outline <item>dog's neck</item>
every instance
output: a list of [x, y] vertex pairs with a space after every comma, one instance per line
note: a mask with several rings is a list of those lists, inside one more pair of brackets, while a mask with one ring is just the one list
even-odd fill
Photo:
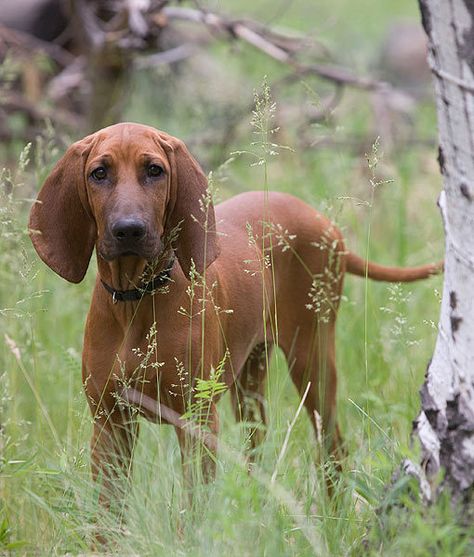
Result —
[[119, 257], [111, 261], [107, 261], [98, 256], [98, 270], [100, 279], [111, 288], [118, 291], [126, 291], [141, 288], [150, 282], [168, 267], [173, 256], [172, 250], [165, 250], [155, 261], [149, 262], [141, 257], [132, 255]]
[[136, 288], [143, 283], [142, 279], [147, 263], [146, 259], [131, 255], [119, 257], [112, 261], [106, 261], [99, 256], [98, 259], [98, 270], [101, 280], [107, 284], [112, 288], [116, 290], [122, 291]]

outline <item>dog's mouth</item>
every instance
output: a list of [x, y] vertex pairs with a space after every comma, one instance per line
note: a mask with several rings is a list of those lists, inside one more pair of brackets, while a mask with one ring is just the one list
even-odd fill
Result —
[[149, 261], [153, 260], [158, 257], [161, 251], [161, 243], [159, 240], [156, 242], [143, 242], [135, 243], [135, 245], [123, 245], [117, 242], [99, 242], [98, 251], [100, 257], [106, 261], [111, 262], [122, 257], [135, 257]]
[[131, 250], [127, 250], [125, 251], [120, 253], [119, 256], [134, 256], [141, 257], [141, 253], [138, 251]]

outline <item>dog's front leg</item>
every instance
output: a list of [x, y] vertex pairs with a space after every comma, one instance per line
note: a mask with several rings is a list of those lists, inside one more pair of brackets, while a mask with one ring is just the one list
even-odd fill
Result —
[[[91, 468], [93, 480], [97, 483], [99, 492], [99, 503], [101, 508], [116, 515], [118, 523], [121, 524], [126, 507], [125, 500], [129, 485], [132, 467], [133, 453], [138, 435], [139, 426], [137, 421], [128, 410], [121, 409], [109, 413], [103, 412], [95, 418], [91, 440]], [[93, 548], [108, 546], [110, 541], [105, 534], [108, 529], [103, 530], [98, 519], [93, 544]]]
[[214, 480], [216, 472], [217, 454], [217, 439], [219, 428], [218, 416], [215, 402], [210, 402], [206, 414], [204, 421], [190, 422], [183, 427], [175, 427], [180, 447], [185, 488], [189, 493], [192, 500], [192, 487], [200, 481], [209, 482]]
[[127, 490], [127, 485], [130, 479], [132, 464], [132, 458], [138, 435], [138, 422], [127, 409], [121, 409], [96, 417], [94, 423], [91, 444], [91, 466], [93, 479], [100, 484], [100, 502], [108, 507], [122, 500]]

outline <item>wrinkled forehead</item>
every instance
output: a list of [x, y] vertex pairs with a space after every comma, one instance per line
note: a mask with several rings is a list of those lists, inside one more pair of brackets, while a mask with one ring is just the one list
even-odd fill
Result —
[[144, 158], [152, 158], [156, 157], [163, 162], [167, 162], [166, 152], [160, 144], [158, 132], [148, 127], [136, 125], [116, 125], [97, 132], [94, 144], [89, 155], [89, 160], [93, 160], [105, 156], [120, 163], [133, 163]]

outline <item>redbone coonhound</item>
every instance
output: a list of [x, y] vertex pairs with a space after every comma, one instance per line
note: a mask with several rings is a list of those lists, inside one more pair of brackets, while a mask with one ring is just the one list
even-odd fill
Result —
[[[35, 249], [46, 264], [64, 279], [78, 284], [84, 277], [95, 246], [98, 272], [85, 330], [83, 357], [83, 383], [94, 421], [91, 449], [93, 476], [101, 473], [110, 484], [114, 471], [109, 465], [115, 457], [126, 469], [130, 464], [137, 427], [135, 412], [155, 421], [169, 422], [161, 408], [183, 415], [195, 399], [196, 381], [209, 378], [212, 370], [223, 369], [219, 381], [230, 387], [236, 419], [265, 424], [264, 387], [268, 360], [273, 344], [280, 346], [287, 358], [291, 378], [301, 395], [306, 392], [304, 403], [315, 429], [320, 416], [326, 449], [336, 455], [341, 443], [336, 417], [335, 323], [345, 272], [385, 281], [411, 281], [424, 278], [440, 270], [438, 265], [404, 268], [386, 267], [365, 261], [345, 249], [341, 233], [328, 219], [295, 197], [281, 193], [248, 192], [213, 207], [207, 189], [206, 176], [180, 140], [148, 126], [124, 123], [107, 127], [72, 145], [52, 170], [32, 207], [29, 227]], [[217, 433], [216, 397], [208, 402], [206, 426], [209, 432]], [[190, 445], [180, 426], [176, 429], [185, 465]], [[213, 455], [203, 450], [203, 467], [212, 476]], [[250, 442], [255, 447], [264, 434], [261, 428], [255, 428]], [[122, 403], [124, 388], [135, 394], [132, 405]], [[157, 411], [140, 399], [157, 402]]]

